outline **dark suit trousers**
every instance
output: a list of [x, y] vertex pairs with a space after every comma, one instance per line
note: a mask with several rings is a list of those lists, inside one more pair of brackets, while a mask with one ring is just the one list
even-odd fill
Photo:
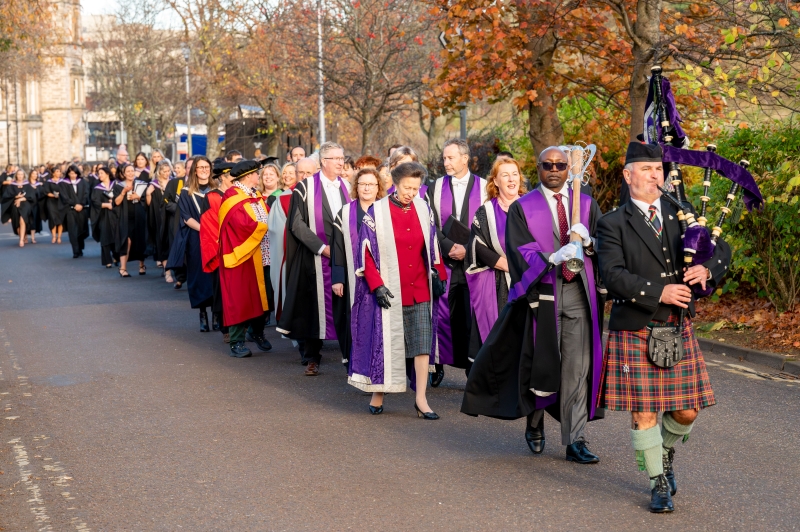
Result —
[[[559, 313], [558, 317], [560, 336], [559, 341], [561, 356], [561, 374], [559, 394], [559, 411], [561, 423], [562, 445], [569, 445], [584, 437], [584, 431], [588, 418], [589, 373], [592, 361], [592, 321], [585, 289], [579, 278], [571, 283], [563, 283], [559, 297]], [[543, 416], [545, 410], [536, 410], [528, 417], [529, 425], [536, 426]]]
[[471, 315], [470, 296], [468, 286], [465, 281], [454, 284], [451, 283], [448, 295], [448, 304], [450, 312], [450, 317], [451, 331], [454, 359], [454, 366], [459, 367], [467, 367], [471, 365], [468, 359], [469, 349], [469, 343], [471, 324]]
[[320, 365], [321, 359], [321, 350], [323, 346], [323, 339], [311, 338], [313, 339], [305, 339], [304, 344], [305, 352], [303, 357], [305, 361], [314, 362]]

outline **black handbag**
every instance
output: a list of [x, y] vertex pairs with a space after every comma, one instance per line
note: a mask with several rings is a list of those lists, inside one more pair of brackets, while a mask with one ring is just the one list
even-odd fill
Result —
[[663, 368], [670, 368], [678, 364], [682, 359], [684, 355], [683, 342], [682, 338], [684, 313], [681, 310], [678, 323], [674, 326], [661, 326], [647, 327], [650, 331], [647, 347], [648, 347], [647, 354], [650, 361], [657, 366]]

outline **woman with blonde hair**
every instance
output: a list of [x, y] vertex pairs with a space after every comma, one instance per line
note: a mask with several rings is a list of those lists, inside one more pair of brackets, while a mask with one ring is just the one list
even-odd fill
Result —
[[286, 163], [282, 168], [280, 174], [279, 187], [282, 191], [286, 191], [290, 189], [295, 185], [297, 181], [296, 172], [296, 163]]
[[466, 262], [468, 266], [465, 272], [470, 293], [470, 300], [472, 311], [472, 324], [469, 349], [469, 359], [471, 363], [508, 300], [510, 280], [505, 241], [505, 230], [508, 210], [512, 203], [526, 192], [525, 180], [517, 160], [501, 156], [495, 162], [488, 177], [486, 186], [487, 200], [476, 212], [471, 228], [471, 235], [467, 250]]
[[264, 198], [267, 205], [270, 208], [278, 196], [283, 193], [279, 186], [281, 172], [277, 164], [273, 163], [268, 163], [261, 168], [259, 172], [259, 179], [257, 187], [258, 190]]

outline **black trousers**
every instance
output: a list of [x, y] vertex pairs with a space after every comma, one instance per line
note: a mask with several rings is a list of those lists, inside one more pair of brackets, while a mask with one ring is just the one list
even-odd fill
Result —
[[251, 328], [251, 333], [256, 331], [258, 336], [262, 335], [265, 326], [266, 314], [264, 313], [257, 317], [236, 325], [230, 326], [228, 329], [230, 333], [230, 342], [233, 343], [239, 341], [245, 341], [246, 332], [248, 328]]
[[472, 319], [471, 318], [470, 296], [468, 286], [466, 282], [460, 283], [450, 285], [450, 289], [448, 295], [448, 304], [450, 312], [451, 336], [454, 358], [453, 366], [464, 369], [469, 368], [471, 364], [468, 359], [469, 355], [469, 343]]
[[119, 261], [119, 257], [117, 253], [113, 250], [114, 246], [113, 244], [101, 245], [101, 261], [103, 265], [111, 264]]
[[323, 346], [323, 339], [307, 339], [303, 341], [305, 350], [304, 356], [304, 360], [318, 364], [320, 364], [321, 360], [321, 350]]

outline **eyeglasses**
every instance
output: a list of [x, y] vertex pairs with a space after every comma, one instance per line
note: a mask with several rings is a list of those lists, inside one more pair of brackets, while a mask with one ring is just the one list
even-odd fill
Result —
[[546, 171], [552, 171], [554, 168], [558, 171], [565, 171], [568, 167], [568, 163], [564, 162], [558, 162], [554, 163], [550, 162], [542, 162], [538, 164]]
[[327, 160], [330, 161], [330, 160], [343, 163], [345, 160], [345, 158], [343, 157], [333, 157], [329, 158], [323, 158], [323, 160]]
[[198, 170], [210, 170], [211, 168], [210, 166], [206, 165], [197, 165], [196, 168]]
[[368, 189], [375, 187], [379, 187], [377, 183], [362, 183], [360, 182], [356, 184], [358, 185], [358, 186], [363, 188]]

